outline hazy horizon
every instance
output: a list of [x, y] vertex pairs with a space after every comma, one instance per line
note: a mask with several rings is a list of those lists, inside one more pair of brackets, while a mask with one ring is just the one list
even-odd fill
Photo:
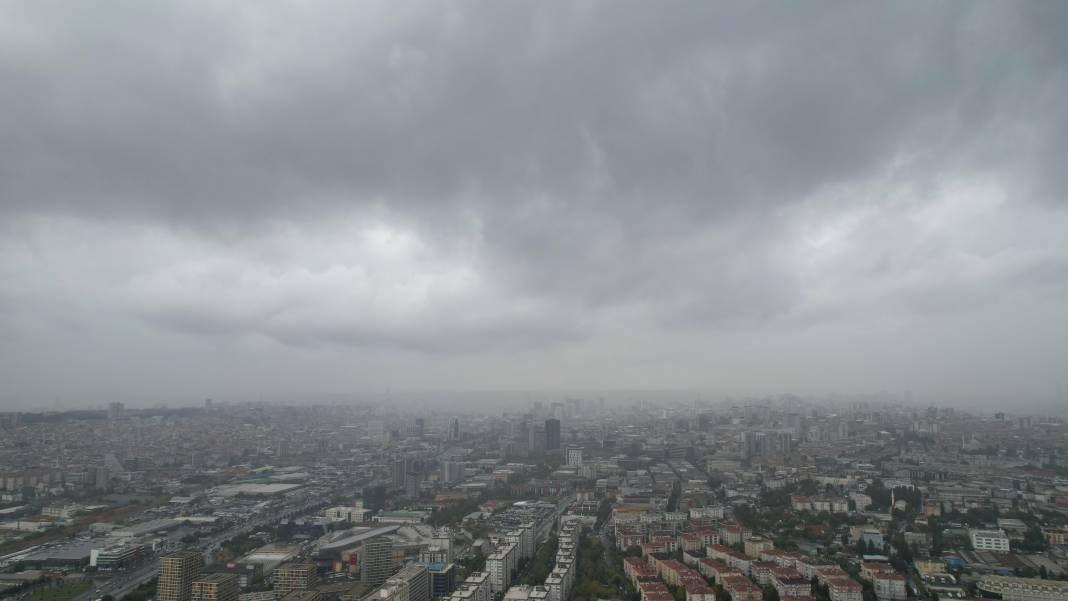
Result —
[[998, 412], [1014, 415], [1068, 416], [1068, 405], [1063, 398], [1052, 395], [1048, 401], [1032, 398], [1015, 399], [1010, 403], [975, 403], [918, 397], [914, 391], [827, 392], [815, 393], [778, 392], [759, 395], [733, 394], [716, 391], [689, 389], [546, 389], [539, 390], [470, 389], [466, 390], [401, 390], [326, 392], [239, 393], [220, 398], [115, 397], [103, 402], [73, 404], [62, 398], [53, 399], [50, 404], [5, 407], [1, 412], [49, 413], [86, 410], [106, 411], [110, 403], [121, 402], [128, 409], [202, 409], [210, 399], [214, 407], [253, 405], [267, 405], [285, 407], [376, 407], [381, 410], [430, 411], [440, 414], [480, 414], [497, 415], [529, 412], [537, 403], [544, 405], [576, 399], [591, 402], [603, 401], [607, 408], [628, 408], [647, 403], [650, 409], [695, 405], [714, 410], [748, 406], [777, 406], [786, 401], [803, 404], [810, 407], [846, 408], [858, 403], [873, 409], [884, 406], [911, 407], [919, 411], [932, 407], [960, 409], [979, 415], [992, 415]]
[[0, 5], [0, 370], [0, 411], [100, 406], [114, 400], [142, 406], [245, 397], [478, 391], [661, 390], [758, 397], [789, 393], [819, 397], [831, 391], [913, 391], [917, 402], [975, 408], [1068, 408], [1068, 108], [1068, 5], [1061, 3], [728, 4], [574, 3], [71, 3], [40, 1]]

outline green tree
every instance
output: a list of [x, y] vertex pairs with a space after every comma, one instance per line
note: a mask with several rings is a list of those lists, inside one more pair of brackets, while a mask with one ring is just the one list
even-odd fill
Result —
[[385, 485], [380, 484], [371, 486], [365, 487], [362, 492], [364, 506], [371, 511], [378, 511], [384, 508], [386, 497]]
[[1020, 543], [1019, 548], [1024, 551], [1035, 552], [1043, 552], [1047, 550], [1048, 546], [1047, 542], [1039, 527], [1033, 526], [1026, 531], [1022, 542]]

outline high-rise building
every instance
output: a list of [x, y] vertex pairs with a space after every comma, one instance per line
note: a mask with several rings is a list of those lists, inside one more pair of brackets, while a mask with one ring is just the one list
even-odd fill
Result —
[[392, 467], [392, 474], [393, 488], [398, 489], [402, 489], [405, 487], [407, 472], [408, 474], [408, 461], [404, 458], [393, 460]]
[[455, 461], [443, 461], [441, 464], [439, 478], [442, 484], [455, 484], [463, 481], [464, 477], [464, 463]]
[[415, 499], [419, 497], [421, 489], [421, 484], [423, 480], [423, 476], [421, 473], [409, 471], [405, 477], [405, 495], [409, 498]]
[[449, 422], [448, 439], [451, 441], [458, 441], [460, 438], [460, 421], [458, 417], [452, 417]]
[[714, 416], [710, 413], [704, 412], [699, 414], [698, 415], [698, 429], [702, 432], [708, 432], [714, 427]]
[[362, 582], [371, 587], [378, 587], [393, 573], [392, 543], [390, 538], [384, 536], [378, 536], [365, 541], [359, 556], [360, 561]]
[[423, 436], [425, 429], [425, 419], [421, 417], [416, 417], [414, 421], [412, 428], [412, 434], [416, 436]]
[[125, 411], [125, 407], [124, 403], [118, 402], [111, 402], [108, 407], [108, 418], [113, 420], [123, 418]]
[[239, 595], [238, 575], [230, 573], [213, 573], [198, 578], [192, 582], [191, 595], [192, 601], [238, 601]]
[[288, 563], [281, 566], [275, 570], [275, 591], [282, 595], [292, 591], [306, 591], [315, 587], [318, 582], [318, 571], [315, 563]]
[[528, 430], [528, 441], [527, 448], [532, 451], [542, 451], [546, 450], [546, 431], [543, 424], [537, 424]]
[[793, 452], [793, 439], [790, 432], [777, 432], [777, 449], [783, 456], [790, 456]]
[[428, 567], [431, 583], [431, 599], [441, 599], [450, 595], [456, 589], [456, 566], [452, 563], [432, 563]]
[[503, 595], [511, 585], [513, 572], [518, 561], [517, 544], [511, 543], [497, 548], [495, 552], [489, 555], [486, 560], [485, 569], [490, 575], [491, 592], [496, 596]]
[[193, 581], [199, 576], [202, 565], [202, 557], [199, 553], [192, 551], [180, 551], [160, 558], [160, 570], [157, 589], [157, 601], [191, 601]]
[[559, 450], [561, 447], [560, 424], [560, 419], [550, 418], [545, 421], [545, 448], [550, 451], [555, 450]]

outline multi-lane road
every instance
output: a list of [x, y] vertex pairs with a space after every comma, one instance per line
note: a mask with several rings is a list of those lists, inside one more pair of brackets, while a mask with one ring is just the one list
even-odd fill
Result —
[[[198, 542], [195, 547], [203, 553], [205, 564], [212, 562], [214, 552], [218, 550], [223, 543], [235, 537], [253, 532], [268, 526], [275, 525], [284, 519], [295, 517], [326, 505], [326, 501], [316, 500], [293, 506], [284, 506], [241, 522], [226, 530]], [[158, 576], [158, 562], [151, 557], [147, 563], [132, 570], [118, 573], [106, 582], [72, 599], [71, 601], [94, 601], [108, 595], [117, 600], [143, 584]]]

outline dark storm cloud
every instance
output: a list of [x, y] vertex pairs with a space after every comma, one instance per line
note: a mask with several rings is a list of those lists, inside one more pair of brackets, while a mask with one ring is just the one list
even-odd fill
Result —
[[888, 5], [626, 2], [301, 4], [116, 2], [90, 5], [35, 2], [0, 7], [0, 215], [7, 223], [0, 306], [9, 328], [108, 315], [196, 338], [261, 338], [296, 348], [410, 349], [435, 353], [570, 347], [610, 356], [613, 333], [645, 330], [651, 338], [681, 332], [730, 330], [789, 337], [821, 324], [848, 327], [878, 315], [922, 329], [923, 320], [1025, 298], [1044, 304], [1063, 290], [1065, 165], [1068, 155], [1067, 11], [1061, 3], [899, 3]]
[[[1048, 5], [897, 5], [889, 7], [769, 6], [731, 10], [716, 5], [663, 7], [645, 4], [500, 4], [406, 7], [393, 16], [347, 9], [269, 13], [265, 7], [122, 4], [78, 8], [36, 2], [11, 15], [4, 56], [4, 205], [32, 211], [42, 208], [208, 220], [294, 212], [294, 206], [367, 204], [383, 199], [393, 205], [506, 204], [506, 213], [539, 198], [612, 212], [648, 212], [649, 198], [662, 198], [686, 217], [714, 215], [723, 205], [794, 201], [829, 181], [863, 177], [898, 154], [932, 153], [942, 167], [961, 168], [971, 153], [999, 155], [993, 145], [1007, 131], [1036, 136], [1025, 150], [1056, 158], [1065, 119], [1050, 112], [1064, 86], [1065, 41], [1053, 25], [1060, 7]], [[382, 17], [381, 32], [357, 22]]]

